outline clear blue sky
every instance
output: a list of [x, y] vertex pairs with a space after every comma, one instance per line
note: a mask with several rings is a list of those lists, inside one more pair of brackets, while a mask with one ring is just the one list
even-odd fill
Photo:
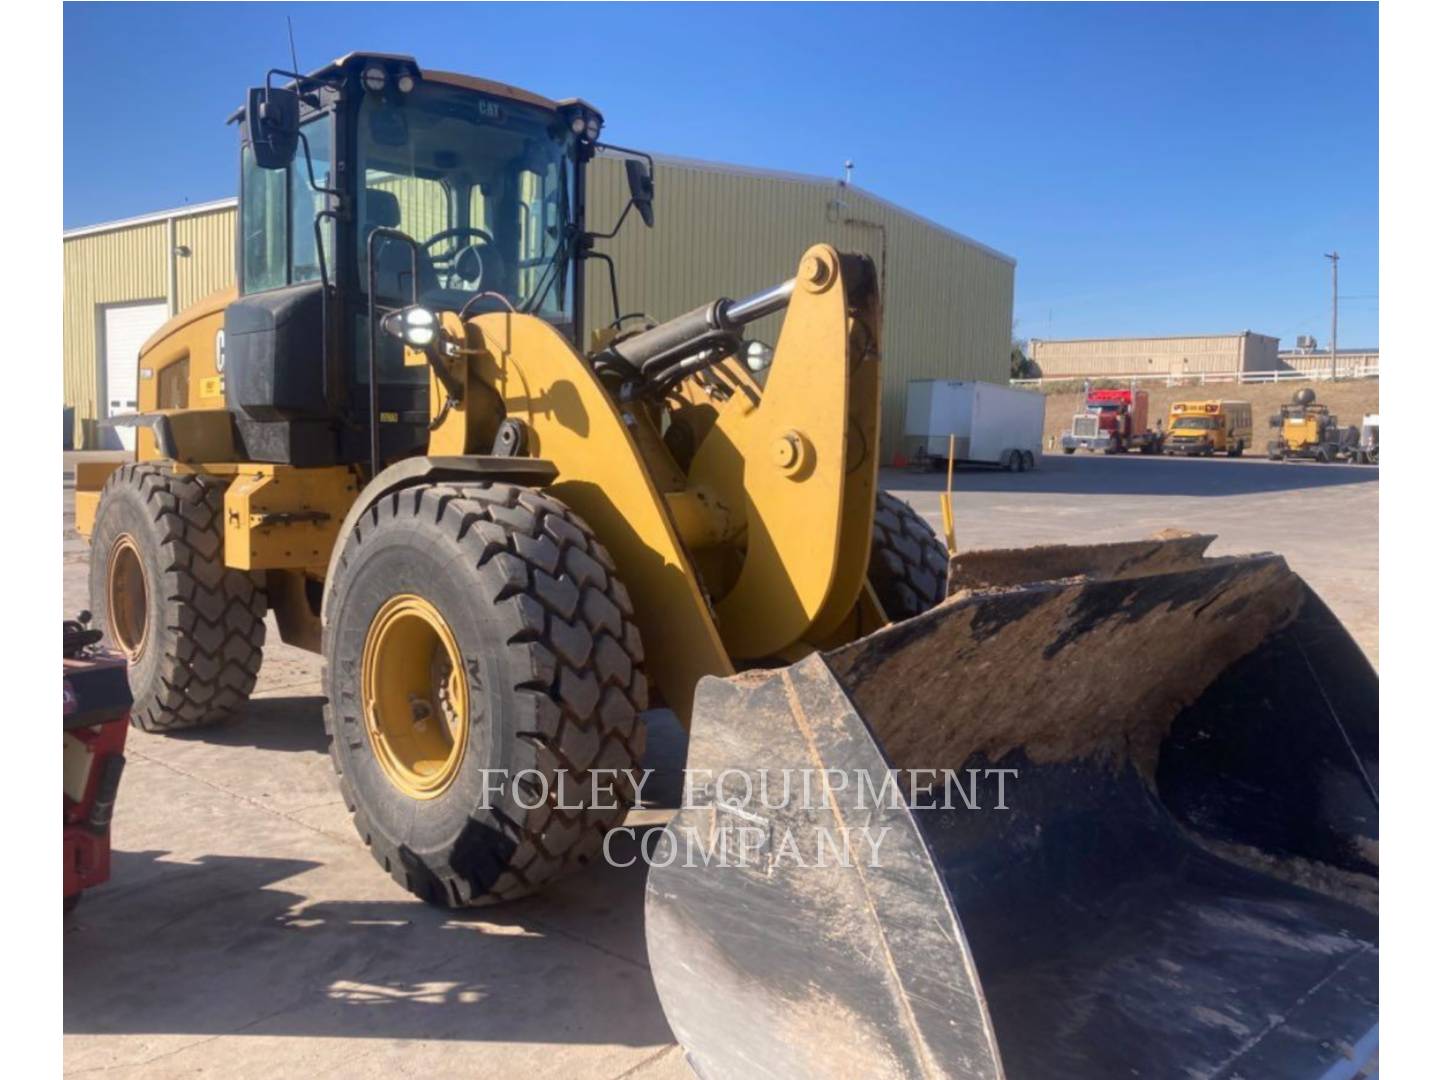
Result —
[[836, 177], [853, 158], [856, 184], [1017, 257], [1017, 334], [1062, 337], [1256, 330], [1289, 339], [1308, 331], [1325, 344], [1329, 335], [1329, 249], [1341, 252], [1341, 347], [1370, 346], [1378, 342], [1378, 14], [1371, 4], [1089, 5], [699, 5], [69, 4], [64, 9], [64, 225], [71, 227], [234, 194], [236, 135], [223, 121], [269, 66], [289, 66], [284, 15], [291, 15], [303, 69], [359, 49], [413, 54], [423, 66], [475, 73], [557, 97], [584, 96], [606, 113], [608, 140], [667, 153]]

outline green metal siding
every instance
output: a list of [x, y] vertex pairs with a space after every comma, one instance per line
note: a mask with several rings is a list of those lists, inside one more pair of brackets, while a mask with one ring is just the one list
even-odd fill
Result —
[[[189, 254], [176, 257], [177, 300], [176, 311], [181, 311], [216, 292], [234, 287], [235, 271], [235, 213], [232, 208], [176, 219], [176, 245]], [[163, 260], [163, 250], [157, 254]]]
[[75, 407], [75, 446], [97, 446], [95, 420], [101, 415], [98, 406], [101, 393], [98, 354], [103, 304], [165, 300], [167, 292], [167, 271], [163, 253], [167, 228], [163, 221], [94, 235], [64, 243], [63, 259], [64, 291], [62, 336], [64, 404]]
[[[597, 246], [615, 258], [622, 312], [642, 311], [663, 320], [722, 296], [741, 298], [792, 276], [805, 247], [820, 241], [871, 255], [881, 270], [885, 304], [882, 348], [885, 366], [882, 454], [887, 461], [900, 447], [906, 382], [919, 378], [979, 379], [1003, 384], [1008, 378], [1014, 275], [1013, 261], [856, 189], [819, 180], [659, 158], [656, 164], [655, 228], [648, 231], [633, 213], [618, 236]], [[97, 304], [167, 298], [166, 222], [149, 223], [65, 238], [64, 364], [65, 403], [75, 405], [81, 434], [93, 441], [97, 396]], [[188, 253], [176, 256], [175, 289], [179, 309], [233, 283], [235, 210], [227, 207], [175, 217], [175, 245]], [[623, 208], [627, 190], [622, 161], [601, 156], [591, 170], [588, 196], [590, 227], [606, 232]], [[588, 329], [608, 323], [613, 315], [605, 266], [593, 261], [587, 272]], [[752, 336], [774, 343], [782, 317], [773, 316], [755, 326]], [[398, 192], [420, 218], [423, 200]]]
[[[1008, 381], [1014, 278], [1013, 261], [856, 189], [817, 180], [661, 159], [656, 166], [655, 228], [647, 231], [634, 213], [616, 238], [597, 245], [615, 259], [622, 311], [641, 311], [662, 320], [690, 310], [717, 297], [741, 298], [792, 276], [803, 252], [811, 243], [828, 242], [843, 250], [869, 254], [882, 269], [884, 286], [882, 452], [886, 461], [900, 448], [906, 383], [921, 378], [975, 379], [1001, 383]], [[622, 161], [602, 156], [591, 170], [587, 207], [591, 227], [605, 232], [623, 208], [628, 191]], [[604, 325], [613, 315], [606, 268], [596, 261], [588, 269], [586, 287], [589, 324]], [[778, 314], [756, 325], [752, 336], [774, 343], [781, 320]]]

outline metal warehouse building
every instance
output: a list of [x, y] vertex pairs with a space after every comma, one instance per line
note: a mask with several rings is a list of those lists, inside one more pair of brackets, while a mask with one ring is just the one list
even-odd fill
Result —
[[1279, 339], [1246, 331], [1235, 334], [1173, 337], [1060, 340], [1032, 339], [1029, 355], [1042, 377], [1136, 375], [1171, 375], [1233, 373], [1276, 370]]
[[[883, 396], [884, 454], [887, 459], [899, 448], [906, 383], [910, 379], [936, 377], [1004, 382], [1008, 379], [1015, 259], [851, 186], [821, 178], [657, 156], [654, 230], [631, 219], [615, 239], [598, 245], [615, 259], [622, 307], [666, 320], [719, 296], [742, 297], [791, 276], [805, 247], [819, 240], [871, 255], [879, 271], [885, 304], [883, 338], [886, 372]], [[87, 448], [108, 445], [115, 435], [96, 421], [134, 407], [137, 347], [171, 314], [235, 282], [235, 202], [234, 198], [66, 232], [64, 236], [64, 403], [74, 408], [74, 445]], [[605, 232], [621, 211], [628, 191], [622, 161], [602, 155], [589, 171], [589, 227]], [[605, 267], [596, 260], [587, 268], [587, 318], [592, 326], [606, 324], [613, 315]], [[755, 336], [774, 342], [781, 316], [757, 325]]]

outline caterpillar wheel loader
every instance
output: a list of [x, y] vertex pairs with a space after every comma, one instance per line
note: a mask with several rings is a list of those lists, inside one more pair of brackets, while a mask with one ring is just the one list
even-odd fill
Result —
[[[647, 707], [668, 706], [689, 730], [692, 795], [654, 845], [645, 904], [651, 966], [670, 1024], [702, 1077], [1314, 1076], [1367, 1048], [1376, 1017], [1376, 675], [1336, 619], [1277, 555], [1205, 558], [1208, 537], [1182, 534], [1105, 545], [975, 553], [954, 559], [913, 509], [878, 490], [882, 296], [871, 261], [820, 243], [797, 255], [795, 274], [742, 300], [714, 299], [656, 326], [615, 322], [586, 341], [585, 261], [603, 257], [585, 219], [587, 170], [599, 147], [599, 111], [381, 54], [352, 54], [309, 75], [271, 71], [241, 109], [237, 287], [174, 317], [140, 351], [136, 460], [77, 470], [77, 524], [92, 543], [92, 609], [130, 665], [135, 724], [156, 732], [212, 723], [242, 708], [262, 661], [267, 613], [284, 641], [322, 652], [331, 757], [357, 829], [395, 880], [429, 902], [457, 907], [520, 898], [595, 857], [638, 793]], [[744, 797], [779, 771], [822, 777], [819, 800]], [[953, 804], [954, 779], [998, 774], [1010, 784], [995, 805]], [[644, 155], [625, 154], [631, 208], [652, 223], [653, 180]], [[784, 312], [775, 346], [746, 337], [759, 317]], [[934, 801], [847, 796], [898, 787], [900, 777]], [[746, 838], [739, 860], [714, 856], [733, 832]], [[813, 842], [841, 858], [791, 859]], [[674, 857], [698, 837], [705, 858]]]

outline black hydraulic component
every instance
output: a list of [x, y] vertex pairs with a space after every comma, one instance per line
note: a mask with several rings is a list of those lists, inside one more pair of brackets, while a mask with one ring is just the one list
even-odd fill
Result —
[[674, 366], [706, 350], [718, 348], [721, 357], [738, 346], [740, 330], [747, 324], [786, 308], [796, 285], [793, 278], [738, 302], [724, 298], [714, 301], [652, 328], [614, 342], [596, 357], [596, 366], [626, 373], [632, 378], [654, 380]]

